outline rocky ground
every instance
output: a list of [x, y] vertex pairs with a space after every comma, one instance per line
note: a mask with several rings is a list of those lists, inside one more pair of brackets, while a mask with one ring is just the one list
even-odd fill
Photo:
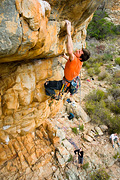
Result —
[[[96, 80], [92, 80], [91, 81], [89, 76], [87, 80], [82, 80], [81, 93], [81, 98], [80, 96], [80, 92], [76, 95], [74, 95], [74, 96], [71, 103], [66, 102], [65, 101], [63, 110], [57, 114], [57, 116], [51, 120], [58, 130], [58, 135], [61, 139], [61, 143], [65, 144], [64, 143], [64, 141], [68, 141], [72, 144], [72, 148], [69, 152], [74, 156], [74, 155], [73, 151], [76, 149], [76, 145], [78, 147], [83, 147], [84, 151], [84, 164], [89, 163], [89, 167], [85, 169], [78, 169], [79, 178], [84, 180], [89, 179], [89, 176], [91, 172], [101, 167], [103, 168], [103, 166], [111, 177], [110, 179], [113, 180], [120, 180], [120, 164], [119, 159], [113, 157], [117, 154], [118, 151], [120, 154], [120, 148], [118, 148], [117, 143], [114, 149], [112, 147], [109, 141], [109, 136], [107, 132], [107, 127], [105, 126], [101, 126], [87, 122], [87, 118], [81, 119], [80, 116], [77, 120], [75, 112], [76, 113], [75, 109], [76, 107], [79, 112], [80, 110], [80, 98], [81, 100], [81, 106], [85, 107], [84, 106], [84, 102], [83, 100], [86, 94], [87, 94], [92, 90], [97, 88], [104, 89], [106, 88], [105, 82], [101, 82]], [[75, 135], [76, 134], [72, 132], [71, 128], [72, 128], [74, 127], [78, 128], [79, 134]], [[75, 117], [71, 120], [68, 119], [69, 112], [72, 112], [76, 117]], [[84, 124], [84, 129], [83, 131], [79, 131], [79, 123], [80, 125]], [[68, 106], [74, 107], [72, 109], [68, 108]], [[82, 111], [78, 113], [83, 113], [83, 111]], [[84, 73], [84, 68], [83, 70], [83, 75]], [[88, 81], [89, 78], [90, 81]]]

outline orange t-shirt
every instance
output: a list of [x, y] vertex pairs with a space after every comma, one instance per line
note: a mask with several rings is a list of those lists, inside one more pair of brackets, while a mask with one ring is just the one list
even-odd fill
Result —
[[81, 69], [83, 64], [84, 63], [80, 61], [79, 58], [78, 59], [75, 55], [74, 57], [74, 60], [72, 61], [68, 60], [65, 66], [64, 73], [65, 78], [70, 81], [74, 79], [75, 77], [79, 75]]

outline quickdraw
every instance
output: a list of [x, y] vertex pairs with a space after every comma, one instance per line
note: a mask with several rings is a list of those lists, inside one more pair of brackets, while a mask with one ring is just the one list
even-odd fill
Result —
[[62, 94], [65, 92], [67, 92], [68, 88], [71, 95], [72, 95], [77, 92], [77, 91], [80, 86], [80, 79], [78, 75], [76, 78], [75, 78], [71, 81], [66, 80], [65, 76], [63, 79], [63, 84], [59, 94], [63, 93]]

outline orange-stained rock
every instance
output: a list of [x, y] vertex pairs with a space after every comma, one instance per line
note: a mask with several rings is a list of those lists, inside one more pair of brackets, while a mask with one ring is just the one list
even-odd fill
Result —
[[13, 145], [15, 149], [16, 152], [18, 153], [21, 149], [19, 144], [17, 140], [16, 139]]
[[[44, 61], [40, 60], [35, 60], [29, 63], [21, 63], [17, 64], [15, 63], [9, 64], [9, 65], [11, 69], [15, 66], [14, 70], [14, 74], [13, 72], [11, 77], [10, 74], [10, 70], [7, 72], [8, 67], [4, 65], [3, 66], [5, 77], [7, 77], [6, 82], [5, 88], [8, 90], [6, 92], [3, 86], [2, 86], [4, 90], [2, 95], [1, 96], [2, 99], [1, 104], [1, 109], [3, 113], [1, 117], [0, 124], [1, 127], [6, 126], [5, 133], [7, 133], [3, 136], [1, 136], [0, 141], [6, 143], [9, 141], [9, 138], [17, 137], [19, 134], [24, 135], [30, 132], [34, 132], [35, 128], [39, 126], [44, 123], [49, 116], [55, 116], [55, 114], [59, 111], [62, 106], [62, 101], [55, 101], [54, 99], [54, 103], [47, 99], [50, 99], [50, 97], [46, 96], [45, 91], [44, 84], [46, 80], [47, 79], [54, 80], [58, 80], [62, 79], [63, 75], [61, 70], [61, 66], [57, 67], [58, 63], [52, 58], [53, 59], [48, 59]], [[9, 76], [11, 80], [11, 78], [13, 75], [12, 81], [12, 85], [10, 88], [9, 80]], [[59, 60], [62, 58], [60, 57], [59, 57], [55, 60]], [[50, 137], [54, 136], [49, 134], [49, 138]], [[2, 72], [2, 67], [1, 70]]]
[[44, 156], [44, 160], [43, 160], [37, 164], [37, 166], [33, 168], [33, 170], [40, 169], [38, 168], [42, 167], [49, 162], [52, 158], [53, 157], [49, 154], [47, 154]]
[[0, 130], [0, 141], [6, 144], [9, 142], [9, 135], [4, 132], [4, 130]]
[[3, 162], [7, 161], [7, 156], [5, 150], [4, 152], [4, 148], [1, 153], [0, 151], [0, 166]]
[[34, 132], [35, 128], [35, 121], [33, 121], [32, 124], [27, 125], [29, 126], [23, 127], [21, 129], [21, 135], [24, 135], [30, 132]]
[[52, 140], [52, 142], [54, 145], [55, 146], [60, 143], [60, 138], [58, 137], [54, 137]]
[[2, 114], [1, 103], [1, 95], [0, 98], [0, 117]]
[[35, 61], [34, 62], [34, 66], [33, 66], [36, 77], [36, 81], [37, 83], [42, 80], [49, 78], [52, 76], [52, 70], [53, 72], [52, 68], [53, 64], [53, 59], [47, 59], [43, 61], [40, 59]]
[[29, 50], [35, 46], [38, 40], [38, 31], [34, 31], [30, 29], [28, 23], [24, 20], [25, 19], [21, 17], [21, 22], [23, 29], [23, 37], [21, 45], [18, 50], [18, 52], [19, 50], [18, 55], [20, 54], [24, 57], [26, 56]]
[[13, 141], [11, 140], [8, 145], [14, 157], [14, 155], [17, 155], [13, 145]]
[[17, 134], [17, 130], [16, 126], [11, 126], [13, 127], [9, 127], [9, 128], [5, 130], [5, 132], [13, 137], [15, 137], [19, 134]]
[[14, 89], [10, 88], [11, 89], [8, 89], [3, 97], [3, 105], [4, 103], [7, 107], [7, 109], [17, 110], [18, 106], [19, 108], [18, 95], [18, 91], [17, 93]]
[[26, 169], [28, 166], [27, 162], [26, 162], [24, 157], [21, 151], [18, 152], [18, 157], [19, 157], [22, 168], [22, 170]]
[[5, 116], [4, 121], [4, 125], [11, 125], [15, 122], [12, 121], [14, 121], [12, 116]]
[[39, 126], [49, 117], [50, 113], [50, 109], [48, 101], [46, 101], [42, 103], [38, 106], [38, 111], [36, 112], [36, 116], [35, 120], [37, 128]]
[[50, 116], [52, 117], [56, 115], [57, 112], [61, 109], [63, 105], [63, 101], [61, 100], [57, 101], [55, 100], [51, 100], [50, 103], [50, 108], [51, 112]]
[[[65, 37], [66, 33], [64, 20], [67, 19], [72, 22], [72, 33], [74, 36], [77, 31], [79, 32], [79, 28], [84, 31], [84, 27], [89, 23], [88, 19], [94, 12], [103, 0], [98, 1], [96, 0], [93, 1], [89, 0], [81, 1], [77, 1], [76, 3], [72, 0], [68, 3], [68, 0], [65, 0], [63, 6], [63, 1], [59, 0], [59, 4], [57, 0], [53, 1], [50, 0], [49, 2], [41, 0], [12, 0], [10, 5], [8, 0], [4, 0], [1, 5], [2, 5], [2, 10], [1, 14], [2, 14], [1, 18], [2, 26], [0, 40], [1, 38], [0, 58], [0, 62], [6, 62], [24, 60], [28, 60], [37, 58], [45, 58], [54, 57], [63, 53], [66, 48], [65, 44], [67, 39]], [[83, 32], [82, 42], [85, 40], [85, 33]], [[79, 48], [79, 45], [76, 46]]]
[[46, 16], [49, 17], [51, 8], [50, 9], [50, 5], [46, 2], [46, 3], [41, 1], [41, 2], [37, 0], [32, 0], [34, 1], [28, 0], [16, 0], [16, 6], [19, 13], [23, 15], [24, 18], [27, 19], [29, 26], [31, 29], [37, 31], [40, 27], [41, 23], [41, 19]]
[[41, 131], [37, 130], [36, 129], [36, 134], [41, 140], [43, 137], [43, 135]]

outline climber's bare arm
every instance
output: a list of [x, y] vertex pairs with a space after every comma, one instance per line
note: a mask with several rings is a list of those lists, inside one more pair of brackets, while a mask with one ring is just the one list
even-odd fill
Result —
[[63, 56], [67, 61], [69, 59], [69, 55], [68, 57], [64, 52]]
[[67, 50], [69, 57], [69, 58], [72, 62], [74, 59], [73, 48], [73, 44], [71, 36], [71, 22], [67, 20], [65, 20], [66, 24], [67, 34]]
[[112, 137], [111, 141], [112, 139], [112, 145], [114, 145], [114, 141]]

